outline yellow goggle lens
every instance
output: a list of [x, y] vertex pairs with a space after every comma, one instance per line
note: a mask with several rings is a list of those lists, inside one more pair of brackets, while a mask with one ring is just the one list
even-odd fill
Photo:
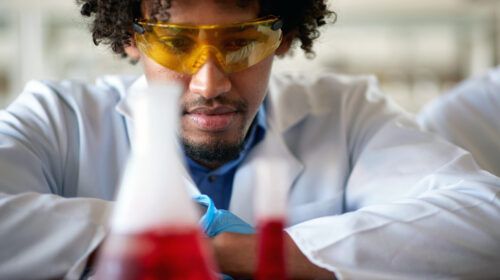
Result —
[[272, 16], [243, 23], [223, 25], [187, 25], [166, 23], [143, 20], [136, 23], [143, 32], [135, 32], [135, 40], [138, 48], [157, 63], [167, 68], [180, 73], [192, 75], [196, 73], [206, 62], [209, 58], [213, 58], [224, 72], [229, 73], [240, 71], [253, 66], [275, 52], [282, 40], [281, 22], [277, 17]]

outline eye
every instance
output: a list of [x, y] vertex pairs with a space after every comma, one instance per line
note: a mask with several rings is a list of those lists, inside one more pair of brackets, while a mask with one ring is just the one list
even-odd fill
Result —
[[232, 39], [224, 42], [224, 49], [228, 51], [237, 51], [248, 46], [249, 46], [255, 42], [255, 40], [251, 39], [247, 39], [240, 38], [236, 39]]
[[191, 39], [187, 37], [164, 37], [160, 38], [161, 43], [166, 46], [170, 49], [175, 52], [189, 52], [192, 48], [194, 45], [194, 41]]

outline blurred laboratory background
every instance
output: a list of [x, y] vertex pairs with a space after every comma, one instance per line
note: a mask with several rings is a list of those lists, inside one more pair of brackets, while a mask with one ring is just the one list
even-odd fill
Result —
[[[311, 71], [330, 71], [349, 74], [374, 74], [379, 78], [382, 89], [409, 111], [416, 112], [421, 106], [467, 77], [483, 73], [500, 62], [500, 0], [330, 0], [330, 7], [338, 13], [338, 21], [321, 29], [322, 36], [316, 43], [315, 50], [317, 54], [313, 60], [307, 59], [299, 49], [292, 55], [279, 60], [275, 66], [277, 71], [297, 69]], [[21, 91], [25, 83], [32, 79], [77, 79], [91, 81], [104, 74], [141, 74], [140, 66], [133, 66], [129, 62], [114, 55], [104, 46], [94, 47], [88, 29], [88, 23], [80, 15], [74, 0], [0, 0], [0, 109], [8, 105]]]

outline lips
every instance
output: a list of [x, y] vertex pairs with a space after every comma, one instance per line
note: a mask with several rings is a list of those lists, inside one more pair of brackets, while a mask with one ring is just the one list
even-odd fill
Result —
[[197, 107], [188, 111], [187, 113], [190, 114], [195, 114], [214, 115], [219, 115], [224, 114], [233, 113], [237, 111], [235, 108], [228, 106], [217, 106], [215, 107]]
[[234, 122], [238, 113], [238, 112], [235, 108], [228, 106], [218, 106], [214, 107], [196, 107], [187, 111], [184, 115], [195, 127], [201, 130], [208, 132], [221, 132], [229, 128]]

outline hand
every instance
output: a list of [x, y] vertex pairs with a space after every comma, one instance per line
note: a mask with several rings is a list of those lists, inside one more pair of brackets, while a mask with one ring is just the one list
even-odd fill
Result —
[[208, 237], [213, 237], [223, 232], [229, 232], [245, 234], [251, 234], [255, 233], [255, 229], [235, 215], [228, 211], [224, 210], [220, 210], [216, 208], [212, 200], [208, 196], [204, 195], [200, 195], [193, 198], [197, 203], [204, 207], [204, 214], [200, 220], [200, 224]]

